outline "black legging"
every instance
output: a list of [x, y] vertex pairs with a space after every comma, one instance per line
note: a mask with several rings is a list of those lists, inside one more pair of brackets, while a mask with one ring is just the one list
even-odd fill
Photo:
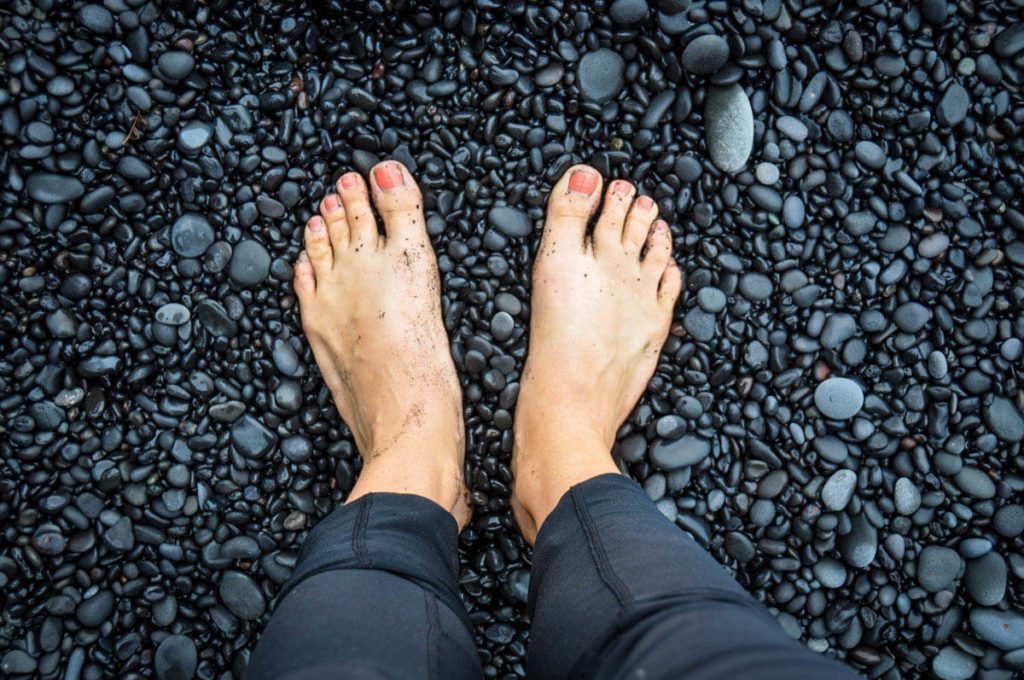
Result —
[[[663, 516], [633, 480], [609, 473], [572, 487], [543, 525], [537, 539], [529, 595], [532, 625], [527, 671], [534, 678], [718, 678], [853, 679], [856, 673], [831, 659], [813, 653], [787, 637], [765, 609], [744, 591], [701, 547]], [[278, 598], [277, 608], [248, 666], [246, 680], [316, 678], [482, 678], [469, 620], [458, 596], [457, 527], [452, 517], [437, 504], [417, 496], [382, 493], [369, 495], [336, 510], [314, 528], [302, 550], [295, 573]]]

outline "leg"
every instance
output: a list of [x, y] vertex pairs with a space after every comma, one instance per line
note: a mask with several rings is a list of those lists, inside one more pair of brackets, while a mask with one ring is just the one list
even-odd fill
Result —
[[516, 413], [514, 512], [528, 541], [537, 540], [529, 604], [534, 626], [528, 666], [535, 677], [721, 678], [726, 677], [854, 677], [832, 661], [817, 656], [788, 639], [771, 618], [716, 562], [656, 509], [637, 484], [620, 475], [610, 453], [618, 429], [640, 397], [656, 367], [659, 350], [667, 335], [682, 276], [671, 256], [672, 239], [667, 224], [657, 218], [657, 206], [621, 179], [610, 184], [592, 234], [586, 228], [600, 201], [602, 180], [594, 169], [576, 165], [554, 187], [534, 279], [531, 345]]
[[371, 171], [369, 187], [386, 233], [380, 234], [365, 181], [356, 173], [346, 173], [307, 225], [304, 250], [295, 266], [295, 282], [304, 328], [322, 374], [363, 458], [362, 472], [346, 503], [311, 531], [291, 580], [279, 597], [277, 608], [246, 672], [249, 678], [392, 677], [469, 678], [482, 676], [466, 613], [458, 597], [456, 536], [471, 516], [463, 477], [464, 431], [460, 390], [441, 317], [437, 262], [426, 233], [420, 192], [406, 168], [396, 162], [384, 162]]

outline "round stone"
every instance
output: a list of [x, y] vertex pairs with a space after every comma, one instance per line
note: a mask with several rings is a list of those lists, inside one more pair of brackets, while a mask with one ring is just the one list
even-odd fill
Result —
[[506, 206], [495, 206], [488, 212], [488, 218], [490, 225], [505, 235], [512, 237], [524, 237], [530, 234], [532, 226], [527, 213], [519, 208]]
[[194, 677], [198, 659], [197, 650], [194, 642], [188, 637], [184, 635], [170, 635], [163, 640], [158, 647], [154, 659], [154, 668], [156, 676], [159, 680], [188, 680]]
[[856, 473], [847, 469], [841, 469], [832, 474], [821, 489], [821, 499], [826, 508], [832, 511], [842, 511], [850, 502], [856, 489], [857, 477]]
[[242, 241], [234, 247], [229, 266], [229, 276], [237, 284], [244, 287], [251, 287], [260, 284], [267, 278], [270, 269], [271, 259], [268, 253], [262, 244], [250, 239]]
[[851, 418], [861, 411], [864, 401], [864, 394], [859, 384], [847, 378], [831, 377], [819, 384], [814, 393], [814, 401], [817, 408], [825, 417], [837, 420], [843, 420]]
[[579, 61], [577, 73], [577, 82], [582, 94], [588, 99], [599, 102], [608, 101], [615, 98], [623, 88], [625, 83], [624, 76], [625, 63], [622, 57], [615, 51], [605, 48], [586, 53]]
[[222, 578], [218, 591], [220, 598], [231, 612], [243, 620], [254, 620], [262, 616], [266, 609], [265, 598], [257, 585], [248, 575], [238, 571], [227, 571]]
[[172, 247], [177, 254], [183, 257], [198, 257], [214, 242], [214, 231], [208, 220], [201, 215], [194, 213], [185, 213], [176, 220], [171, 229], [170, 239]]
[[692, 74], [704, 76], [714, 74], [724, 66], [728, 60], [730, 53], [727, 41], [718, 35], [709, 34], [698, 37], [691, 41], [683, 51], [682, 60], [684, 68]]

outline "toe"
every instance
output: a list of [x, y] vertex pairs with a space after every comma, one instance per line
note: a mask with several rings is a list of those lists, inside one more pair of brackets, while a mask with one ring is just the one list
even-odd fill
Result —
[[682, 285], [682, 274], [679, 266], [674, 260], [670, 260], [667, 265], [662, 275], [659, 283], [658, 296], [659, 301], [670, 309], [674, 306], [680, 294]]
[[571, 243], [582, 248], [588, 222], [598, 204], [602, 179], [600, 174], [594, 169], [585, 165], [577, 165], [572, 167], [562, 176], [553, 189], [549, 198], [543, 238], [547, 247]]
[[659, 280], [671, 258], [672, 246], [672, 237], [668, 224], [663, 220], [657, 220], [651, 228], [647, 237], [642, 269], [647, 277], [655, 282]]
[[601, 212], [594, 229], [594, 241], [599, 251], [602, 246], [608, 246], [620, 247], [624, 223], [636, 190], [632, 184], [624, 180], [616, 180], [611, 182], [606, 193]]
[[358, 248], [362, 246], [376, 246], [378, 239], [378, 227], [371, 206], [365, 180], [358, 173], [348, 172], [338, 179], [336, 188], [341, 199], [348, 223], [350, 232], [350, 242]]
[[653, 223], [659, 212], [656, 204], [649, 196], [639, 196], [633, 203], [626, 218], [622, 234], [622, 243], [625, 250], [630, 254], [638, 254], [645, 244]]
[[302, 302], [314, 293], [316, 289], [316, 283], [315, 274], [309, 256], [304, 249], [299, 255], [297, 260], [293, 268], [293, 287], [301, 302]]
[[333, 257], [332, 248], [328, 234], [326, 223], [321, 216], [316, 215], [307, 222], [305, 233], [305, 249], [314, 270], [318, 275], [323, 276], [333, 265]]
[[384, 223], [386, 236], [390, 239], [425, 238], [426, 234], [422, 194], [411, 174], [405, 166], [395, 161], [385, 161], [375, 166], [370, 174], [374, 204]]
[[346, 247], [349, 239], [349, 229], [344, 208], [338, 195], [331, 193], [322, 200], [320, 206], [320, 213], [326, 223], [328, 235], [335, 252]]

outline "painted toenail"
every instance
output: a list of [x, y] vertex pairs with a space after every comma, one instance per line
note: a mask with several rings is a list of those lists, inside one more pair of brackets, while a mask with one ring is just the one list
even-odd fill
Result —
[[573, 171], [570, 177], [568, 185], [570, 191], [586, 195], [592, 195], [597, 187], [598, 181], [598, 177], [596, 173], [592, 171], [583, 169]]
[[334, 194], [330, 194], [323, 199], [323, 205], [326, 211], [332, 211], [338, 208], [339, 202], [338, 196]]
[[627, 182], [623, 180], [617, 180], [612, 184], [614, 184], [612, 190], [614, 194], [619, 195], [628, 195], [632, 186]]
[[398, 187], [405, 186], [404, 177], [400, 169], [396, 166], [392, 164], [388, 164], [379, 167], [374, 170], [374, 176], [379, 187], [383, 190], [389, 190]]
[[647, 196], [641, 196], [637, 198], [637, 204], [638, 208], [645, 211], [650, 210], [653, 205], [653, 202], [651, 198]]
[[315, 217], [309, 221], [308, 226], [311, 231], [316, 232], [321, 232], [324, 228], [324, 221], [320, 217]]
[[348, 173], [343, 175], [341, 179], [341, 183], [342, 187], [346, 189], [350, 189], [355, 187], [357, 183], [357, 175], [354, 173]]

